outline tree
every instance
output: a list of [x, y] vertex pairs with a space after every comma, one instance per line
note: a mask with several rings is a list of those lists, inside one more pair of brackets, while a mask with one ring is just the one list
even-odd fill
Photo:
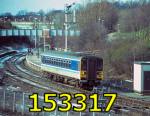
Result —
[[81, 9], [80, 13], [79, 11], [78, 17], [77, 17], [79, 21], [78, 21], [81, 28], [85, 25], [89, 23], [90, 22], [96, 22], [100, 19], [102, 23], [103, 20], [103, 24], [108, 31], [109, 32], [115, 31], [115, 27], [117, 23], [118, 19], [118, 12], [116, 8], [114, 7], [112, 3], [106, 2], [105, 1], [100, 3], [99, 2], [97, 3], [88, 3], [86, 9]]
[[23, 16], [27, 15], [27, 11], [25, 10], [22, 10], [18, 11], [19, 12], [15, 15], [18, 16]]
[[150, 11], [149, 13], [150, 8], [150, 4], [148, 3], [149, 4], [145, 4], [141, 6], [139, 6], [135, 8], [127, 9], [120, 12], [120, 16], [119, 20], [120, 28], [123, 32], [129, 32], [140, 31], [141, 29], [148, 28], [150, 25], [149, 21], [150, 19]]
[[44, 22], [45, 20], [44, 18], [45, 14], [45, 13], [42, 9], [40, 10], [36, 13], [40, 15], [40, 20]]

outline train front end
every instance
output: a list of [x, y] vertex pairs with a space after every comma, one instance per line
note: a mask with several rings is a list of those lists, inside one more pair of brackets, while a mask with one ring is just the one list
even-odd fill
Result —
[[89, 88], [91, 87], [100, 85], [101, 80], [103, 80], [103, 60], [100, 58], [96, 57], [92, 56], [94, 57], [83, 57], [81, 60], [81, 66], [80, 79], [81, 77], [80, 83], [81, 87], [85, 88]]

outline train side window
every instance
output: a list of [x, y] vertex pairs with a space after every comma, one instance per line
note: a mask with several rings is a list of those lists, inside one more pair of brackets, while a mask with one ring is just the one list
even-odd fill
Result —
[[54, 63], [55, 67], [57, 64], [56, 61], [57, 63], [57, 59], [55, 58], [54, 58]]
[[69, 62], [70, 61], [66, 60], [66, 68], [69, 68]]
[[43, 62], [46, 63], [45, 61], [46, 59], [47, 58], [43, 57]]
[[69, 59], [69, 70], [71, 67], [71, 61]]
[[61, 59], [59, 59], [59, 67], [61, 67]]
[[59, 59], [57, 57], [56, 61], [56, 65], [57, 67], [59, 63]]
[[52, 66], [53, 64], [53, 57], [52, 59]]
[[71, 64], [70, 60], [68, 60], [68, 67], [70, 70], [70, 64]]
[[51, 64], [51, 57], [49, 57], [49, 64]]
[[41, 59], [42, 59], [42, 63], [44, 63], [44, 56], [42, 56]]
[[47, 64], [49, 64], [49, 57], [47, 57]]
[[65, 68], [67, 68], [67, 64], [68, 64], [67, 60], [65, 60]]
[[47, 63], [47, 57], [45, 57], [45, 63]]
[[62, 66], [65, 67], [65, 60], [61, 61], [63, 62]]
[[51, 60], [52, 60], [50, 56], [49, 62], [50, 61], [50, 65], [52, 61]]
[[49, 64], [49, 57], [47, 57], [46, 60], [47, 60], [47, 64]]
[[66, 60], [65, 67], [68, 68], [68, 60]]
[[56, 65], [56, 61], [54, 57], [54, 67]]
[[57, 62], [57, 66], [60, 66], [60, 59], [58, 57]]
[[63, 58], [61, 61], [61, 67], [63, 67]]
[[58, 61], [56, 57], [55, 62], [56, 67], [57, 65], [57, 63]]
[[53, 59], [53, 66], [55, 64], [54, 57]]
[[66, 63], [65, 59], [64, 61], [63, 59], [63, 67], [65, 67]]
[[62, 67], [62, 62], [60, 58], [59, 61], [59, 66]]
[[59, 67], [61, 67], [61, 59], [59, 59]]

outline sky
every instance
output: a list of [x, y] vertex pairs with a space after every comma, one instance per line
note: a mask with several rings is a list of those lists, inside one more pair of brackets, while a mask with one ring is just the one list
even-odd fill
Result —
[[[40, 11], [38, 10], [42, 9], [47, 12], [48, 11], [54, 9], [64, 9], [64, 5], [67, 3], [72, 4], [70, 3], [77, 2], [77, 3], [80, 2], [81, 4], [81, 1], [84, 2], [82, 1], [86, 1], [86, 0], [0, 0], [0, 14], [7, 12], [10, 12], [14, 15], [20, 10], [34, 11], [35, 12]], [[123, 0], [125, 1], [127, 0]]]
[[79, 0], [0, 0], [0, 14], [6, 12], [12, 12], [10, 13], [15, 14], [20, 10], [35, 11], [35, 12], [40, 10], [41, 9], [45, 10], [43, 11], [48, 11], [54, 9], [64, 9], [64, 5], [67, 3], [72, 4], [70, 3], [81, 1]]

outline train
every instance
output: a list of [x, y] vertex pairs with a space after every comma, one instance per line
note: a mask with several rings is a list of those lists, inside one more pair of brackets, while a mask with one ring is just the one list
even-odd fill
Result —
[[95, 56], [93, 55], [76, 52], [70, 52], [58, 51], [50, 50], [50, 51], [42, 53], [41, 56], [41, 70], [45, 73], [43, 73], [46, 77], [51, 79], [52, 80], [58, 81], [64, 83], [73, 85], [77, 87], [80, 87], [84, 89], [90, 89], [101, 84], [101, 80], [103, 80], [103, 59]]

